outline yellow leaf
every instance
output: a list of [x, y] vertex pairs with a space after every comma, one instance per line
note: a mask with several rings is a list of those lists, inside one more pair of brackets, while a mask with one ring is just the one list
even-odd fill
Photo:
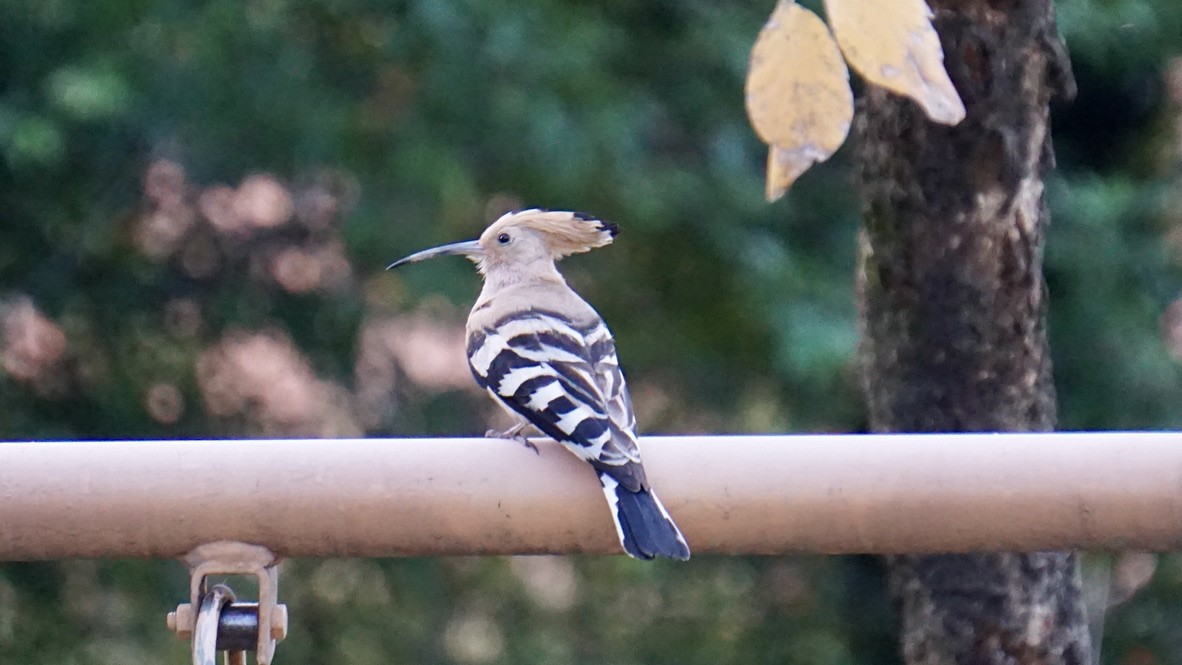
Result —
[[932, 121], [953, 126], [965, 117], [965, 108], [943, 65], [944, 58], [939, 38], [931, 23], [931, 12], [924, 0], [825, 0], [826, 12], [832, 29], [849, 64], [868, 81], [916, 101]]
[[825, 160], [839, 148], [849, 131], [853, 110], [852, 94], [848, 82], [848, 71], [837, 46], [824, 23], [814, 14], [788, 0], [781, 0], [760, 33], [753, 48], [746, 84], [746, 107], [752, 126], [763, 141], [773, 147], [769, 150], [767, 196], [772, 202], [783, 194], [795, 179], [813, 164]]
[[806, 147], [801, 149], [787, 149], [769, 145], [766, 172], [766, 199], [770, 202], [776, 201], [786, 193], [794, 181], [814, 163], [822, 161], [829, 155], [819, 155]]

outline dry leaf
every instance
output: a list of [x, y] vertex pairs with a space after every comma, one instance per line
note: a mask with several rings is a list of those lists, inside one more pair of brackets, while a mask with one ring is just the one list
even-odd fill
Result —
[[953, 126], [965, 117], [965, 108], [943, 65], [943, 54], [939, 39], [931, 23], [931, 11], [923, 0], [825, 0], [825, 7], [831, 27], [849, 64], [868, 81], [916, 101], [931, 120]]
[[791, 150], [769, 145], [766, 169], [766, 180], [765, 195], [768, 202], [775, 202], [785, 194], [796, 179], [814, 163], [824, 160], [824, 156], [818, 157], [812, 156], [807, 149], [803, 150]]
[[760, 138], [771, 146], [769, 152], [767, 194], [771, 202], [782, 196], [792, 182], [813, 164], [825, 160], [839, 148], [849, 131], [853, 110], [852, 94], [848, 82], [848, 72], [838, 47], [825, 24], [813, 13], [786, 0], [780, 0], [753, 47], [746, 85], [746, 105], [750, 121]]

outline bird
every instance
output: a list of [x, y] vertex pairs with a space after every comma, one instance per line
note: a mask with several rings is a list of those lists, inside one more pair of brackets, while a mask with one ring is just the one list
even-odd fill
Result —
[[531, 425], [594, 468], [609, 505], [618, 538], [625, 553], [636, 559], [666, 558], [687, 561], [691, 555], [687, 541], [648, 482], [637, 442], [637, 423], [612, 336], [601, 315], [569, 286], [556, 267], [558, 259], [610, 244], [620, 231], [617, 225], [583, 213], [532, 208], [506, 213], [490, 224], [476, 240], [448, 244], [417, 252], [390, 264], [389, 269], [443, 255], [462, 255], [475, 263], [484, 284], [467, 320], [466, 333], [468, 363], [477, 384], [514, 418], [516, 424], [504, 431], [488, 431], [486, 437], [515, 439], [538, 451], [521, 432]]

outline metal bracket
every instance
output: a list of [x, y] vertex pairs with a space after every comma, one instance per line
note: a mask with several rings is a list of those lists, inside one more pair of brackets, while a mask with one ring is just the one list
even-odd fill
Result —
[[[183, 558], [190, 570], [190, 600], [167, 615], [168, 627], [182, 639], [192, 640], [193, 665], [206, 665], [211, 662], [216, 646], [227, 652], [227, 662], [245, 663], [244, 650], [255, 650], [257, 665], [270, 665], [277, 641], [283, 639], [287, 632], [287, 607], [277, 602], [278, 572], [278, 558], [265, 547], [233, 541], [220, 541], [200, 545]], [[248, 603], [234, 603], [233, 592], [223, 585], [208, 588], [207, 578], [213, 575], [253, 575], [258, 579], [259, 599], [257, 605]], [[253, 649], [242, 643], [243, 628], [256, 636]], [[210, 635], [214, 635], [215, 646], [210, 646]]]

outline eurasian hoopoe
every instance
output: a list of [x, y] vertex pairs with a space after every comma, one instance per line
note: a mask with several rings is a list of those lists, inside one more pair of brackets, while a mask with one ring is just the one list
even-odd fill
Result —
[[485, 283], [467, 321], [467, 356], [476, 382], [518, 421], [506, 432], [488, 432], [487, 436], [525, 440], [520, 431], [531, 424], [595, 468], [612, 511], [618, 537], [626, 553], [645, 560], [658, 556], [684, 560], [691, 555], [685, 539], [649, 485], [637, 446], [635, 417], [610, 332], [597, 312], [569, 287], [554, 265], [561, 257], [608, 245], [619, 231], [615, 225], [578, 213], [531, 209], [506, 214], [489, 226], [478, 240], [450, 244], [419, 252], [391, 264], [390, 268], [446, 254], [463, 255], [476, 263]]

